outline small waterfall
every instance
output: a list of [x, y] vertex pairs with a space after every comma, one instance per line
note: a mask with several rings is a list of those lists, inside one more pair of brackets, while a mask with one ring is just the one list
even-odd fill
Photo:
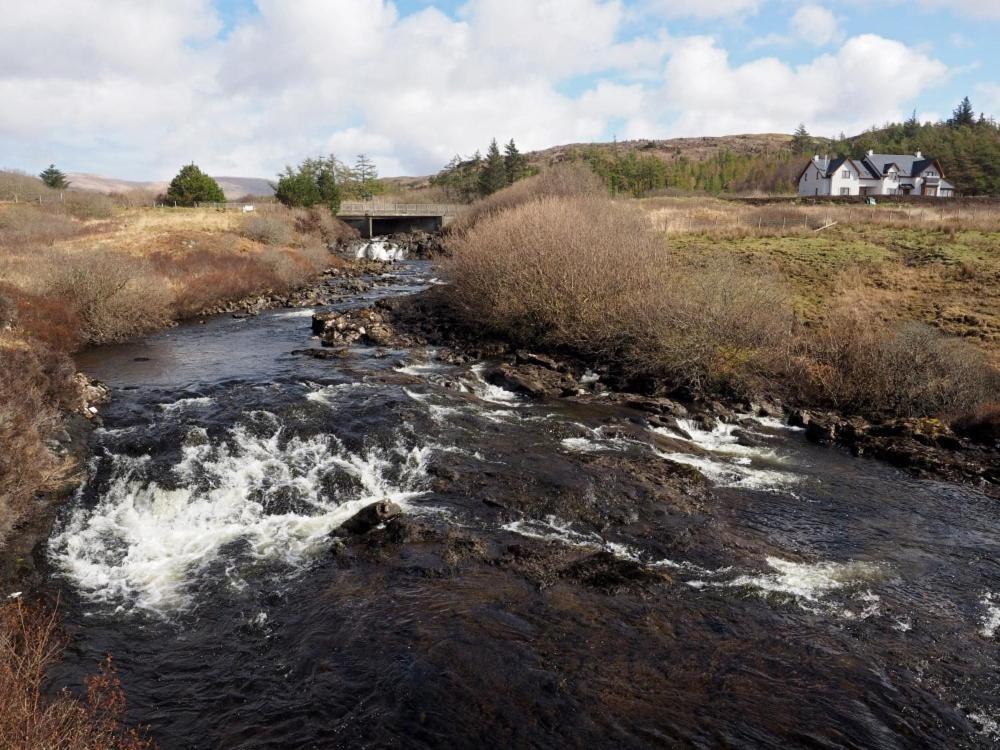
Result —
[[397, 261], [406, 259], [406, 250], [392, 242], [387, 237], [376, 237], [364, 242], [358, 248], [356, 252], [356, 258], [383, 261]]

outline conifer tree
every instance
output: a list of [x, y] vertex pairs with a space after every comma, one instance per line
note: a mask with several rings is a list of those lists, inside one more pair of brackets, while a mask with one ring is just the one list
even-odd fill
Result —
[[211, 177], [200, 170], [193, 162], [192, 163], [183, 167], [170, 183], [166, 195], [166, 199], [179, 205], [190, 206], [197, 202], [207, 202], [218, 203], [225, 202], [225, 195], [216, 181]]
[[792, 148], [796, 154], [805, 154], [813, 150], [813, 140], [804, 123], [798, 126], [794, 133], [792, 143]]
[[490, 145], [480, 173], [479, 182], [479, 191], [482, 196], [489, 195], [508, 185], [505, 164], [495, 138]]
[[976, 120], [974, 109], [968, 96], [966, 96], [958, 106], [953, 111], [952, 117], [948, 123], [954, 127], [960, 127], [975, 124]]
[[354, 175], [358, 185], [358, 191], [361, 198], [366, 200], [371, 198], [375, 195], [378, 178], [377, 169], [372, 161], [368, 158], [366, 154], [360, 154], [357, 158], [354, 169]]
[[69, 182], [63, 173], [52, 164], [39, 174], [39, 178], [49, 187], [54, 189], [63, 190], [69, 187]]
[[520, 153], [513, 138], [505, 145], [504, 156], [504, 162], [506, 174], [507, 184], [511, 184], [527, 176], [528, 168], [527, 158]]

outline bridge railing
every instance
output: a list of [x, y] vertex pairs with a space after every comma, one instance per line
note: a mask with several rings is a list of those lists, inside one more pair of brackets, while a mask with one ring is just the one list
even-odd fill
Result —
[[343, 201], [337, 215], [346, 216], [452, 216], [457, 214], [461, 207], [455, 204], [432, 204], [398, 203], [374, 201]]

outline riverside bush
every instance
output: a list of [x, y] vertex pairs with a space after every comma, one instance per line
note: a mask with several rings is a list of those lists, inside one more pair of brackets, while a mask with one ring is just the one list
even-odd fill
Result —
[[922, 323], [907, 321], [891, 325], [883, 322], [875, 313], [857, 308], [834, 310], [818, 328], [800, 342], [802, 356], [796, 360], [799, 369], [795, 380], [805, 401], [827, 405], [849, 412], [873, 416], [930, 416], [974, 413], [1000, 391], [1000, 378], [982, 351], [960, 339], [948, 336]]
[[588, 166], [580, 162], [557, 164], [538, 175], [520, 180], [505, 188], [471, 204], [459, 215], [450, 227], [450, 231], [457, 232], [469, 229], [483, 218], [546, 197], [596, 196], [606, 194], [604, 185]]
[[791, 336], [792, 318], [782, 288], [771, 280], [719, 262], [696, 267], [680, 263], [638, 210], [600, 197], [548, 197], [482, 216], [472, 227], [449, 238], [452, 257], [446, 265], [452, 284], [443, 291], [452, 313], [471, 327], [483, 326], [521, 345], [566, 349], [617, 366], [627, 377], [660, 379], [673, 387], [697, 389], [718, 388], [744, 393], [769, 370]]
[[253, 215], [244, 219], [242, 232], [245, 237], [269, 245], [288, 245], [294, 237], [294, 230], [290, 223], [281, 217], [272, 215]]

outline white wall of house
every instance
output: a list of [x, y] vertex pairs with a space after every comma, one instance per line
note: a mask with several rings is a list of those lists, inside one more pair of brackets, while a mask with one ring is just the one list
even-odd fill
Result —
[[830, 195], [830, 181], [824, 178], [822, 174], [815, 164], [811, 164], [805, 171], [800, 180], [799, 185], [799, 193], [801, 196]]

